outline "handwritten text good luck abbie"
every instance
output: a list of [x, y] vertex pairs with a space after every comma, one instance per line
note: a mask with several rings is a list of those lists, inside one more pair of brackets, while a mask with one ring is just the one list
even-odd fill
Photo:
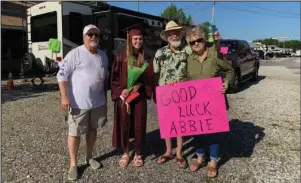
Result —
[[163, 86], [157, 87], [156, 91], [158, 115], [161, 138], [165, 138], [181, 136], [189, 136], [193, 135], [223, 132], [229, 131], [229, 125], [224, 95], [220, 91], [222, 84], [221, 78], [213, 78], [209, 79], [204, 79], [179, 83], [173, 86]]

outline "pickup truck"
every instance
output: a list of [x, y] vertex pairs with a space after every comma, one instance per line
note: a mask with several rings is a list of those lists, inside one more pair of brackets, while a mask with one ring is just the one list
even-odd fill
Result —
[[230, 94], [231, 93], [235, 93], [239, 91], [240, 89], [241, 83], [251, 79], [251, 80], [256, 81], [258, 78], [258, 73], [260, 65], [259, 59], [258, 58], [254, 52], [252, 52], [250, 47], [247, 41], [243, 40], [231, 39], [222, 39], [220, 42], [220, 47], [228, 47], [228, 52], [224, 54], [224, 58], [231, 62], [234, 72], [234, 81], [231, 85], [229, 89]]

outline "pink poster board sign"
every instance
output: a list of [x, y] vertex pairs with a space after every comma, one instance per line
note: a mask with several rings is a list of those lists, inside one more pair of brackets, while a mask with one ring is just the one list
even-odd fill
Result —
[[220, 77], [215, 77], [217, 78], [203, 79], [178, 83], [172, 86], [165, 85], [156, 87], [156, 99], [159, 124], [161, 139], [180, 136], [189, 136], [201, 134], [206, 134], [224, 132], [229, 132], [229, 123], [224, 94], [220, 92], [222, 85], [222, 81]]
[[227, 54], [228, 52], [228, 47], [222, 47], [221, 46], [220, 51], [222, 54]]

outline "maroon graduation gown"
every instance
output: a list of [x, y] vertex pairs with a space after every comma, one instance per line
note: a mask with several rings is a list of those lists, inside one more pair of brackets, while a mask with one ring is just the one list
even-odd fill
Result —
[[142, 75], [138, 81], [143, 84], [139, 90], [140, 96], [133, 100], [130, 104], [131, 108], [130, 121], [128, 120], [126, 110], [126, 106], [120, 98], [120, 96], [123, 90], [126, 89], [127, 83], [127, 74], [128, 64], [125, 52], [120, 52], [115, 56], [111, 74], [111, 91], [112, 99], [114, 102], [114, 124], [113, 133], [112, 144], [114, 148], [118, 148], [122, 147], [124, 149], [125, 146], [128, 145], [129, 138], [134, 138], [134, 149], [136, 153], [141, 154], [144, 146], [146, 130], [147, 114], [147, 99], [151, 99], [153, 86], [153, 75], [152, 61], [150, 57], [144, 58], [148, 61], [149, 65]]

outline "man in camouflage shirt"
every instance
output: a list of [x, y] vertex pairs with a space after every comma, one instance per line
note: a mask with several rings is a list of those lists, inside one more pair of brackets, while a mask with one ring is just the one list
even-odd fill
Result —
[[178, 26], [174, 21], [170, 21], [166, 26], [166, 30], [162, 31], [160, 35], [163, 40], [168, 42], [169, 44], [166, 46], [157, 50], [155, 57], [153, 62], [154, 72], [159, 74], [159, 78], [158, 83], [161, 87], [161, 85], [171, 84], [176, 82], [185, 80], [187, 75], [187, 57], [193, 52], [189, 46], [184, 46], [180, 43], [184, 35], [183, 27]]
[[[176, 83], [176, 82], [185, 81], [187, 77], [187, 58], [192, 52], [191, 48], [187, 46], [183, 46], [181, 41], [184, 35], [183, 27], [178, 26], [173, 20], [167, 23], [165, 30], [161, 32], [160, 36], [163, 40], [168, 42], [168, 45], [164, 47], [157, 50], [153, 63], [154, 72], [158, 75], [158, 81], [159, 86]], [[182, 154], [183, 142], [183, 137], [177, 137], [177, 149], [176, 153], [177, 163], [180, 168], [187, 168], [187, 161], [183, 158]], [[169, 160], [173, 158], [172, 149], [171, 139], [167, 138], [169, 139], [165, 139], [166, 143], [166, 152], [161, 156], [157, 159], [157, 163], [162, 164]]]

